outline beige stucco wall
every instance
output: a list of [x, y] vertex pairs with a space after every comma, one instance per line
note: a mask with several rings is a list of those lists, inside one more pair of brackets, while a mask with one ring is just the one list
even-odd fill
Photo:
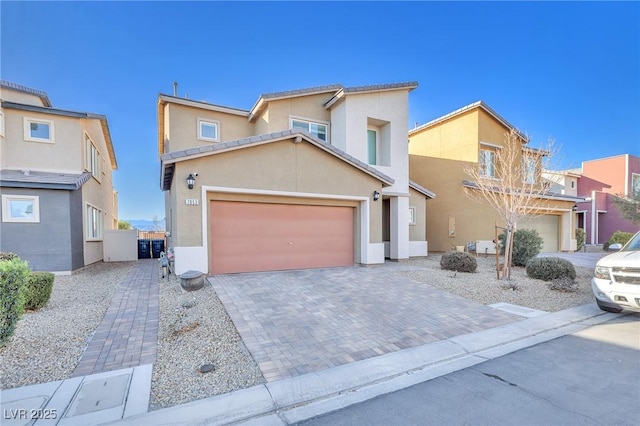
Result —
[[415, 207], [416, 211], [415, 215], [416, 219], [415, 225], [409, 225], [409, 241], [426, 241], [426, 228], [427, 224], [426, 219], [427, 200], [425, 196], [414, 189], [410, 188], [409, 191], [410, 195], [409, 202], [409, 207]]
[[[51, 172], [55, 171], [73, 173], [78, 173], [82, 171], [83, 159], [83, 150], [79, 148], [83, 145], [82, 124], [79, 119], [49, 114], [4, 108], [5, 120], [5, 139], [7, 143], [2, 145], [1, 168], [26, 169]], [[26, 141], [24, 131], [24, 117], [35, 119], [53, 121], [53, 129], [54, 143]]]
[[[444, 121], [415, 134], [409, 136], [409, 153], [413, 155], [419, 155], [439, 158], [460, 161], [478, 161], [478, 111], [474, 110], [462, 114], [453, 119]], [[428, 186], [431, 190], [435, 190]]]
[[310, 121], [315, 121], [323, 123], [329, 123], [331, 119], [331, 115], [329, 111], [324, 108], [324, 104], [331, 98], [333, 93], [326, 93], [315, 95], [270, 101], [267, 107], [268, 113], [263, 114], [256, 119], [256, 134], [272, 133], [288, 129], [290, 128], [290, 119], [292, 116]]
[[253, 135], [253, 125], [248, 122], [247, 118], [238, 115], [214, 111], [205, 110], [177, 104], [169, 103], [165, 108], [165, 150], [178, 151], [190, 148], [209, 145], [216, 142], [207, 141], [198, 139], [198, 118], [215, 121], [219, 122], [219, 141], [222, 142], [239, 139]]
[[38, 106], [44, 106], [42, 100], [39, 96], [26, 93], [5, 88], [0, 88], [0, 99], [11, 102], [24, 104]]
[[[172, 194], [168, 195], [169, 208], [175, 211], [171, 231], [171, 244], [178, 246], [199, 246], [203, 245], [201, 204], [207, 200], [200, 200], [198, 206], [186, 205], [185, 199], [200, 198], [202, 186], [226, 187], [291, 192], [329, 194], [347, 196], [370, 197], [374, 190], [381, 191], [382, 185], [380, 181], [358, 170], [333, 156], [306, 142], [296, 144], [291, 140], [285, 140], [177, 163], [172, 190]], [[382, 214], [381, 203], [370, 204], [370, 243], [381, 243]], [[195, 171], [199, 173], [194, 190], [189, 190], [184, 182], [188, 174]], [[350, 205], [348, 200], [344, 205]]]

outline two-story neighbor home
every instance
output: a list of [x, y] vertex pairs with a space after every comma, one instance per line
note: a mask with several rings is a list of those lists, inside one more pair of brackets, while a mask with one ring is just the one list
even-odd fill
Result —
[[[505, 142], [505, 134], [516, 128], [484, 103], [479, 101], [428, 122], [409, 131], [410, 178], [420, 184], [427, 184], [439, 196], [429, 203], [429, 213], [427, 217], [427, 235], [430, 251], [447, 251], [457, 246], [464, 246], [469, 242], [494, 240], [495, 236], [495, 226], [504, 226], [494, 211], [488, 206], [473, 200], [465, 194], [464, 187], [473, 188], [474, 184], [464, 170], [465, 165], [476, 164], [484, 170], [482, 175], [491, 178], [498, 166], [494, 164], [496, 150], [502, 149]], [[545, 189], [540, 171], [542, 166], [538, 163], [532, 166], [531, 178], [540, 182], [531, 182], [545, 204], [533, 215], [520, 219], [518, 228], [535, 228], [544, 240], [543, 251], [576, 250], [575, 234], [576, 224], [574, 206], [581, 198], [568, 194], [556, 193]], [[523, 149], [531, 149], [526, 147], [527, 139], [523, 136]]]
[[67, 273], [103, 259], [102, 237], [105, 229], [117, 229], [117, 194], [113, 189], [112, 172], [117, 166], [106, 116], [54, 108], [45, 92], [3, 81], [0, 85], [1, 106], [0, 111], [0, 184], [2, 192], [0, 232], [0, 251], [14, 252], [27, 261], [32, 270]]
[[640, 226], [621, 216], [614, 202], [615, 197], [625, 197], [640, 196], [640, 158], [629, 154], [624, 154], [612, 157], [583, 161], [577, 185], [578, 195], [585, 197], [585, 202], [579, 202], [577, 209], [579, 227], [585, 229], [586, 244], [602, 244], [608, 241], [612, 234], [617, 231], [622, 231], [636, 233]]
[[383, 263], [386, 257], [397, 259], [427, 255], [425, 220], [427, 198], [433, 198], [434, 194], [422, 186], [409, 181], [407, 143], [408, 95], [417, 82], [360, 87], [326, 86], [261, 95], [250, 110], [238, 109], [166, 95], [158, 95], [158, 147], [161, 164], [161, 187], [165, 191], [168, 244], [174, 248], [176, 273], [192, 270], [214, 273], [278, 270], [360, 264]]

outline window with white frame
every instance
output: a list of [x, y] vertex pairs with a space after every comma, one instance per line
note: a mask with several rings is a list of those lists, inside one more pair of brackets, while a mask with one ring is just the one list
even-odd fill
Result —
[[219, 122], [215, 121], [198, 118], [198, 139], [207, 141], [218, 142], [219, 140]]
[[2, 194], [2, 222], [27, 222], [36, 223], [40, 222], [39, 205], [39, 196], [15, 195]]
[[102, 239], [103, 220], [102, 213], [100, 210], [91, 205], [87, 204], [86, 207], [86, 240], [98, 240]]
[[97, 148], [93, 143], [89, 136], [85, 133], [85, 169], [90, 172], [93, 177], [99, 181], [100, 181], [101, 177], [101, 173], [102, 161], [101, 156]]
[[328, 142], [328, 124], [324, 123], [315, 122], [299, 118], [292, 117], [290, 120], [290, 129], [301, 129], [306, 131], [317, 138], [323, 141]]
[[378, 156], [378, 134], [377, 130], [371, 129], [367, 129], [367, 144], [368, 160], [368, 164], [375, 165], [377, 164]]
[[37, 142], [54, 143], [54, 124], [52, 120], [47, 120], [24, 117], [23, 121], [24, 125], [24, 139], [27, 141]]
[[537, 184], [538, 168], [538, 163], [537, 159], [533, 158], [523, 158], [523, 182], [526, 184]]
[[5, 136], [5, 128], [4, 113], [2, 112], [0, 112], [0, 136], [3, 137]]
[[480, 170], [480, 176], [495, 178], [495, 152], [491, 150], [480, 149], [480, 158], [479, 162]]
[[416, 208], [414, 207], [409, 207], [409, 225], [416, 225]]

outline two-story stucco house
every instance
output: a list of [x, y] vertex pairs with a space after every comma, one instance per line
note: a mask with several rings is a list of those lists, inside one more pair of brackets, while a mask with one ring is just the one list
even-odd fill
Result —
[[[505, 226], [489, 206], [473, 200], [465, 194], [464, 187], [473, 188], [474, 183], [464, 171], [465, 164], [476, 164], [482, 168], [484, 177], [491, 178], [499, 165], [494, 164], [496, 151], [505, 145], [505, 134], [516, 128], [484, 103], [479, 101], [428, 122], [409, 131], [410, 178], [420, 184], [428, 183], [430, 188], [439, 196], [430, 202], [427, 218], [427, 235], [430, 251], [444, 251], [479, 240], [490, 241], [495, 238], [495, 226]], [[546, 183], [541, 177], [542, 163], [530, 165], [532, 172], [530, 177], [539, 182], [531, 182], [534, 193], [540, 193], [542, 207], [533, 215], [521, 219], [518, 223], [518, 228], [535, 228], [545, 241], [542, 250], [548, 252], [576, 250], [575, 232], [576, 221], [573, 209], [580, 198], [570, 194], [557, 193], [546, 189]], [[527, 138], [522, 137], [523, 150], [527, 148]]]
[[407, 143], [408, 95], [417, 82], [360, 87], [326, 86], [261, 95], [250, 110], [244, 110], [165, 95], [158, 97], [158, 147], [161, 164], [161, 186], [165, 193], [168, 242], [175, 250], [175, 269], [178, 274], [188, 270], [216, 273], [277, 270], [382, 263], [386, 257], [397, 259], [427, 255], [425, 221], [426, 199], [435, 197], [431, 191], [409, 181]]
[[619, 231], [635, 233], [640, 227], [622, 216], [614, 203], [614, 197], [636, 197], [640, 196], [640, 158], [629, 154], [583, 161], [577, 185], [578, 195], [584, 197], [586, 201], [578, 203], [577, 211], [578, 217], [578, 226], [585, 229], [586, 244], [605, 244], [614, 232]]
[[2, 191], [0, 233], [0, 251], [14, 252], [27, 261], [32, 270], [67, 273], [103, 259], [102, 233], [107, 229], [117, 229], [117, 194], [114, 190], [111, 174], [117, 165], [106, 116], [54, 108], [45, 92], [3, 81], [0, 85], [0, 186]]

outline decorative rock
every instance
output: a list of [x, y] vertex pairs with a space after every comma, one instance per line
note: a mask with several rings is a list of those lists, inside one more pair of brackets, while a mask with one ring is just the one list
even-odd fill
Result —
[[180, 283], [182, 288], [187, 291], [195, 291], [200, 289], [204, 287], [204, 275], [202, 272], [190, 270], [180, 275], [181, 281]]
[[215, 370], [215, 366], [213, 364], [207, 363], [208, 364], [203, 364], [199, 369], [200, 373], [207, 373]]

